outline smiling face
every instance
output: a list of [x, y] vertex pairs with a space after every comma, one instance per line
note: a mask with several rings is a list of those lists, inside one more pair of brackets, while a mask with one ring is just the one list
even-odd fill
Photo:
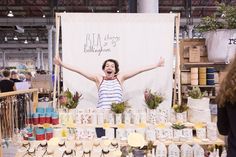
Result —
[[113, 79], [118, 72], [119, 70], [119, 66], [117, 61], [110, 59], [108, 60], [106, 60], [103, 65], [102, 68], [104, 72], [107, 79]]

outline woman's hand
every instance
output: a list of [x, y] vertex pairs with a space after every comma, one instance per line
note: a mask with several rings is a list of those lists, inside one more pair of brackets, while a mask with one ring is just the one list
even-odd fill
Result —
[[54, 59], [54, 64], [61, 66], [62, 64], [62, 62], [59, 56], [55, 56]]
[[163, 67], [165, 63], [164, 57], [163, 59], [161, 56], [157, 65], [157, 67]]

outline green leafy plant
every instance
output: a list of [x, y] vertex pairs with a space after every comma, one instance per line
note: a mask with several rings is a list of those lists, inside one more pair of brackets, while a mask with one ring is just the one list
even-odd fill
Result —
[[126, 101], [118, 103], [112, 103], [111, 107], [111, 111], [113, 111], [115, 113], [120, 114], [118, 113], [123, 113], [128, 106], [128, 102]]
[[176, 123], [172, 124], [172, 126], [173, 129], [178, 129], [178, 130], [186, 128], [187, 127], [183, 124], [179, 123]]
[[63, 94], [59, 97], [59, 101], [60, 105], [62, 105], [69, 109], [73, 109], [76, 108], [79, 102], [82, 97], [82, 94], [80, 94], [76, 91], [74, 95], [68, 88], [66, 91], [62, 93]]
[[173, 108], [176, 113], [182, 113], [188, 110], [190, 108], [186, 105], [188, 104], [181, 105], [175, 104], [174, 103]]
[[152, 151], [152, 150], [154, 147], [154, 142], [152, 141], [148, 141], [147, 147], [147, 151]]
[[203, 17], [200, 23], [197, 27], [198, 31], [201, 32], [213, 31], [217, 29], [236, 29], [236, 7], [234, 6], [227, 5], [223, 3], [222, 3], [218, 5], [220, 6], [219, 7], [214, 15], [212, 16]]
[[150, 89], [146, 89], [144, 93], [145, 102], [147, 105], [149, 109], [156, 109], [159, 105], [159, 104], [163, 102], [164, 98], [163, 97], [159, 92], [159, 94], [155, 92], [153, 94], [153, 91], [152, 93]]
[[197, 86], [195, 86], [192, 88], [193, 89], [189, 91], [188, 94], [191, 98], [196, 99], [200, 99], [205, 96], [205, 93], [207, 92], [201, 92], [200, 88]]
[[144, 96], [145, 102], [147, 105], [149, 109], [156, 109], [159, 105], [159, 104], [163, 102], [164, 98], [160, 93], [155, 92], [153, 93], [150, 89], [146, 89], [144, 93]]

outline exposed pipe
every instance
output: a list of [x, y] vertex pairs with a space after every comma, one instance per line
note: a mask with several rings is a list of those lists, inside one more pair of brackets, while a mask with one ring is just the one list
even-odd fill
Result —
[[53, 55], [52, 57], [52, 36], [53, 26], [48, 26], [48, 65], [49, 73], [52, 74], [53, 70], [52, 59]]
[[155, 13], [159, 12], [159, 8], [158, 10], [159, 7], [158, 2], [160, 1], [156, 0], [147, 0], [149, 1], [145, 0], [137, 0], [137, 12], [140, 13]]

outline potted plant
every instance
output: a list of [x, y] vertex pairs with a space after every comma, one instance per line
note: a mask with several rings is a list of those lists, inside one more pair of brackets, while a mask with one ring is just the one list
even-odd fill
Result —
[[81, 98], [82, 100], [82, 94], [81, 94], [76, 91], [74, 95], [68, 88], [66, 91], [62, 93], [59, 97], [59, 103], [61, 106], [65, 106], [68, 109], [75, 109], [77, 106], [80, 100]]
[[220, 62], [224, 61], [227, 62], [234, 57], [236, 46], [235, 42], [236, 38], [236, 7], [234, 6], [225, 5], [224, 3], [221, 3], [215, 14], [212, 16], [203, 17], [200, 23], [197, 27], [198, 31], [203, 33], [204, 37], [206, 38], [206, 42], [208, 53], [208, 57], [209, 61], [216, 62]]
[[118, 124], [122, 123], [122, 114], [128, 106], [128, 102], [126, 101], [118, 103], [112, 103], [111, 108], [111, 112], [112, 110], [115, 114], [115, 120], [116, 124]]
[[163, 97], [160, 93], [154, 92], [153, 93], [150, 89], [146, 89], [144, 93], [145, 102], [148, 108], [151, 109], [156, 109], [159, 105], [159, 104], [163, 102], [164, 98]]
[[154, 148], [155, 150], [154, 142], [152, 141], [148, 141], [147, 145], [147, 149], [146, 156], [149, 157], [153, 157], [154, 151], [155, 151]]
[[187, 127], [183, 124], [181, 123], [174, 123], [172, 124], [173, 132], [173, 138], [175, 141], [179, 141], [182, 136], [183, 136], [183, 129]]
[[209, 98], [205, 97], [204, 97], [206, 93], [207, 92], [201, 92], [200, 88], [198, 86], [194, 86], [189, 92], [188, 90], [188, 106], [191, 108], [199, 108], [201, 104], [206, 104], [208, 103], [209, 105]]
[[186, 105], [188, 104], [184, 104], [178, 105], [179, 104], [175, 104], [173, 105], [173, 109], [175, 112], [175, 117], [176, 121], [181, 122], [186, 122], [187, 120], [187, 110], [190, 108]]
[[156, 109], [159, 105], [159, 104], [163, 102], [164, 98], [161, 94], [156, 92], [152, 92], [150, 89], [146, 89], [144, 93], [144, 96], [145, 102], [148, 108], [147, 112], [149, 113], [147, 114], [149, 123], [154, 124], [156, 124], [157, 120]]
[[[206, 92], [201, 92], [200, 88], [198, 86], [194, 86], [188, 93], [189, 96], [188, 99], [187, 103], [189, 107], [188, 114], [188, 119], [189, 121], [194, 123], [197, 122], [210, 122], [211, 120], [211, 116], [209, 106], [210, 99], [208, 97], [204, 97]], [[199, 116], [200, 115], [202, 116]]]

